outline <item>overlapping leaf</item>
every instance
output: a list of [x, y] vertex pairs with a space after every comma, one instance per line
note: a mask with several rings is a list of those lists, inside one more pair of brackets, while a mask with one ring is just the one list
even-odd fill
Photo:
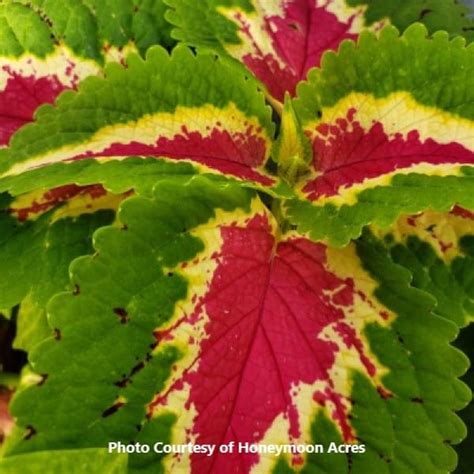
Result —
[[[16, 336], [13, 346], [28, 352], [38, 343], [50, 335], [50, 329], [47, 322], [46, 303], [56, 293], [69, 287], [68, 268], [73, 259], [89, 251], [92, 245], [91, 238], [94, 230], [113, 221], [118, 204], [124, 196], [107, 193], [101, 186], [96, 185], [79, 187], [74, 185], [70, 185], [45, 191], [40, 189], [13, 199], [2, 193], [0, 216], [1, 241], [0, 248], [0, 307], [8, 308], [19, 305], [15, 310]], [[8, 435], [14, 422], [6, 410], [6, 402], [15, 388], [10, 387], [5, 396], [2, 380], [0, 380], [1, 401], [0, 406], [0, 433]], [[21, 255], [21, 264], [17, 261]], [[0, 444], [4, 437], [0, 436]]]
[[98, 62], [105, 62], [107, 58], [120, 53], [123, 48], [132, 47], [143, 53], [151, 46], [158, 44], [171, 48], [175, 43], [170, 36], [171, 25], [164, 18], [166, 7], [162, 0], [9, 0], [5, 3], [21, 4], [26, 6], [37, 14], [48, 26], [56, 43], [63, 43], [79, 57], [92, 59]]
[[169, 456], [155, 454], [130, 456], [128, 472], [156, 472], [159, 464], [165, 472], [183, 469], [195, 473], [241, 472], [302, 469], [360, 473], [397, 471], [442, 473], [454, 466], [456, 459], [449, 445], [463, 437], [463, 428], [451, 410], [463, 406], [469, 398], [465, 388], [454, 378], [466, 369], [465, 359], [447, 344], [456, 334], [456, 325], [430, 313], [434, 301], [421, 291], [409, 287], [409, 273], [391, 262], [382, 246], [371, 235], [341, 250], [331, 249], [294, 233], [280, 235], [274, 219], [253, 192], [231, 183], [217, 183], [203, 177], [158, 182], [153, 198], [135, 197], [124, 202], [119, 213], [120, 226], [106, 227], [95, 233], [95, 255], [77, 259], [71, 267], [71, 284], [76, 290], [56, 295], [49, 305], [52, 336], [32, 352], [32, 364], [39, 375], [37, 383], [18, 394], [11, 408], [19, 423], [6, 448], [4, 462], [36, 450], [78, 449], [104, 445], [111, 439], [142, 442], [205, 443], [245, 442], [282, 443], [356, 442], [367, 444], [366, 455], [287, 455], [276, 458], [252, 454]]
[[446, 31], [452, 36], [463, 36], [469, 41], [473, 40], [474, 30], [469, 7], [469, 2], [435, 0], [348, 0], [347, 3], [353, 6], [362, 6], [366, 7], [364, 14], [366, 23], [371, 24], [389, 17], [391, 23], [402, 31], [415, 22], [422, 22], [427, 28], [430, 33], [442, 30]]
[[[56, 293], [68, 288], [69, 265], [73, 259], [92, 250], [92, 234], [95, 229], [113, 221], [116, 209], [121, 200], [132, 192], [150, 194], [154, 181], [167, 176], [192, 175], [195, 170], [188, 164], [167, 163], [163, 160], [147, 160], [140, 158], [131, 158], [123, 161], [100, 164], [93, 160], [66, 165], [60, 164], [50, 167], [46, 173], [41, 169], [24, 174], [10, 186], [9, 180], [3, 180], [2, 191], [7, 191], [15, 197], [11, 199], [4, 193], [0, 215], [2, 242], [0, 249], [0, 307], [9, 307], [20, 303], [16, 318], [16, 336], [13, 346], [29, 352], [52, 333], [47, 321], [46, 307], [48, 300]], [[51, 472], [60, 471], [72, 459], [74, 464], [78, 458], [76, 453], [50, 454], [57, 457], [57, 463], [51, 466]], [[6, 410], [7, 406], [3, 397], [0, 409], [0, 432], [10, 433], [13, 422]], [[43, 458], [39, 456], [32, 456], [22, 460], [22, 470], [31, 469], [33, 473]], [[9, 460], [4, 467], [5, 473], [15, 469], [15, 460]], [[115, 470], [113, 456], [105, 464]], [[117, 460], [117, 466], [126, 466]], [[58, 183], [62, 186], [50, 188]], [[27, 373], [22, 379], [29, 379]], [[102, 455], [91, 451], [92, 455]], [[21, 255], [21, 264], [17, 263]]]
[[[113, 221], [117, 207], [124, 196], [107, 193], [101, 186], [80, 186], [69, 185], [47, 191], [41, 190], [25, 194], [15, 199], [7, 199], [0, 213], [1, 242], [0, 249], [0, 307], [10, 308], [21, 303], [16, 315], [16, 336], [14, 347], [28, 351], [50, 334], [46, 313], [46, 303], [56, 293], [68, 288], [68, 271], [70, 262], [76, 257], [88, 252], [91, 248], [91, 238], [94, 230]], [[21, 255], [21, 264], [17, 261]]]
[[473, 209], [472, 179], [474, 155], [473, 63], [474, 47], [465, 47], [461, 39], [450, 41], [445, 33], [436, 33], [431, 41], [426, 38], [426, 30], [420, 25], [414, 25], [401, 36], [391, 28], [385, 29], [377, 40], [372, 34], [363, 34], [357, 44], [345, 42], [337, 55], [328, 53], [321, 69], [310, 74], [309, 81], [300, 86], [294, 108], [303, 131], [312, 144], [313, 162], [308, 175], [299, 181], [300, 192], [304, 199], [288, 204], [289, 217], [304, 232], [309, 231], [313, 238], [325, 238], [337, 244], [345, 244], [350, 238], [358, 236], [363, 225], [372, 222], [380, 226], [389, 226], [401, 213], [414, 213], [427, 208], [448, 210], [456, 203], [467, 209]]
[[21, 174], [0, 179], [0, 191], [16, 197], [24, 195], [30, 195], [36, 191], [73, 185], [83, 187], [94, 185], [99, 185], [109, 192], [115, 194], [119, 194], [133, 191], [139, 194], [149, 194], [158, 179], [167, 178], [171, 176], [187, 176], [195, 174], [197, 170], [189, 163], [183, 162], [174, 162], [170, 160], [138, 157], [131, 157], [121, 160], [112, 160], [103, 162], [93, 159], [75, 161], [70, 163], [58, 163], [45, 167], [41, 167]]
[[401, 217], [391, 229], [383, 231], [373, 229], [382, 238], [390, 249], [392, 257], [396, 262], [410, 270], [413, 275], [412, 285], [432, 294], [437, 299], [436, 313], [453, 321], [461, 327], [472, 321], [474, 314], [474, 290], [473, 283], [474, 279], [473, 250], [474, 233], [473, 214], [456, 206], [451, 213], [426, 212], [415, 215]]
[[[102, 164], [94, 160], [88, 160], [67, 165], [59, 163], [46, 169], [41, 168], [23, 174], [17, 179], [6, 179], [2, 181], [0, 195], [2, 208], [0, 212], [1, 235], [0, 256], [0, 307], [9, 308], [21, 303], [17, 316], [17, 335], [14, 346], [28, 351], [49, 333], [46, 317], [46, 305], [51, 296], [67, 287], [69, 263], [76, 257], [88, 252], [91, 247], [91, 236], [95, 229], [112, 221], [118, 205], [124, 197], [133, 193], [149, 195], [156, 180], [172, 176], [185, 176], [194, 174], [195, 170], [189, 163], [172, 163], [156, 159], [129, 158], [122, 161], [112, 161]], [[18, 255], [22, 256], [22, 264], [18, 264]]]
[[[121, 200], [132, 193], [147, 195], [151, 193], [153, 182], [172, 176], [185, 176], [194, 174], [194, 168], [187, 163], [169, 163], [163, 160], [148, 160], [140, 158], [131, 158], [121, 161], [111, 161], [103, 164], [90, 160], [68, 164], [60, 164], [22, 174], [20, 179], [4, 180], [0, 186], [1, 191], [8, 191], [13, 197], [4, 206], [2, 218], [2, 243], [0, 247], [1, 274], [0, 293], [0, 307], [10, 307], [21, 302], [18, 318], [18, 330], [15, 346], [28, 351], [49, 333], [46, 317], [46, 304], [53, 295], [67, 287], [69, 263], [76, 257], [88, 253], [92, 246], [91, 236], [96, 228], [110, 223]], [[22, 255], [22, 265], [18, 265], [18, 255]]]
[[67, 162], [89, 158], [127, 157], [136, 155], [191, 160], [226, 174], [257, 181], [267, 185], [274, 182], [263, 169], [268, 158], [273, 131], [270, 109], [264, 105], [263, 96], [238, 71], [209, 56], [195, 56], [186, 48], [176, 48], [170, 58], [164, 49], [150, 48], [145, 62], [137, 55], [129, 55], [126, 69], [115, 64], [106, 68], [107, 79], [90, 78], [83, 82], [77, 94], [62, 97], [57, 108], [42, 108], [35, 124], [25, 128], [14, 137], [4, 161], [0, 165], [3, 175], [19, 174], [33, 168], [63, 161]]
[[7, 145], [11, 136], [18, 128], [32, 120], [34, 112], [40, 105], [53, 102], [60, 93], [67, 89], [75, 89], [80, 81], [89, 75], [103, 75], [102, 65], [112, 60], [122, 60], [129, 51], [139, 51], [143, 53], [154, 44], [170, 46], [174, 43], [169, 36], [169, 26], [164, 19], [165, 6], [161, 0], [33, 0], [4, 1], [0, 8], [0, 146]]
[[286, 91], [294, 95], [298, 82], [306, 78], [309, 69], [319, 65], [324, 52], [337, 49], [344, 39], [357, 39], [360, 32], [367, 29], [378, 30], [384, 25], [391, 23], [403, 30], [415, 21], [425, 22], [431, 32], [441, 29], [447, 30], [452, 34], [472, 35], [473, 23], [464, 16], [466, 9], [456, 4], [453, 0], [439, 1], [378, 1], [372, 2], [353, 0], [276, 0], [272, 1], [252, 0], [165, 0], [173, 8], [166, 16], [177, 27], [174, 33], [175, 37], [193, 46], [202, 46], [232, 56], [245, 64], [266, 87], [273, 98], [282, 101]]
[[189, 44], [211, 48], [222, 53], [226, 52], [246, 65], [265, 86], [274, 98], [281, 101], [286, 91], [294, 94], [297, 83], [305, 77], [310, 68], [319, 65], [322, 54], [329, 49], [336, 49], [341, 41], [348, 38], [355, 39], [364, 24], [363, 15], [364, 8], [348, 6], [344, 0], [321, 2], [314, 0], [278, 1], [270, 2], [255, 0], [235, 0], [231, 1], [207, 0], [200, 2], [189, 0], [166, 0], [173, 9], [167, 13], [167, 18], [176, 25], [175, 36]]
[[[435, 313], [454, 322], [462, 328], [460, 334], [454, 343], [473, 361], [473, 333], [472, 319], [474, 312], [473, 300], [474, 296], [473, 285], [474, 278], [473, 251], [474, 231], [473, 214], [456, 206], [450, 213], [426, 212], [400, 218], [390, 230], [372, 229], [381, 237], [388, 248], [394, 261], [408, 269], [412, 275], [411, 285], [428, 292], [436, 298]], [[474, 436], [472, 432], [474, 409], [472, 402], [458, 414], [469, 429], [467, 436], [456, 448], [459, 459], [455, 474], [464, 474], [472, 463], [472, 441]], [[474, 386], [473, 379], [474, 372], [472, 366], [462, 378], [472, 391]]]
[[[465, 437], [465, 429], [454, 413], [468, 403], [471, 393], [457, 378], [466, 370], [466, 358], [448, 344], [472, 316], [472, 234], [474, 134], [472, 101], [474, 49], [438, 33], [429, 41], [419, 24], [400, 37], [393, 29], [384, 29], [379, 38], [364, 33], [357, 44], [346, 42], [299, 88], [297, 100], [286, 100], [277, 143], [269, 107], [246, 71], [232, 62], [177, 47], [171, 56], [161, 48], [149, 49], [146, 60], [131, 54], [124, 66], [108, 65], [104, 79], [88, 78], [75, 92], [62, 95], [55, 107], [42, 107], [33, 123], [18, 132], [0, 158], [0, 189], [15, 197], [3, 204], [0, 266], [9, 278], [0, 279], [0, 307], [21, 303], [17, 345], [30, 351], [30, 362], [36, 374], [26, 376], [11, 408], [18, 422], [5, 447], [0, 467], [9, 472], [21, 465], [34, 472], [47, 455], [58, 457], [50, 469], [75, 471], [79, 462], [91, 472], [250, 472], [444, 472], [455, 469], [453, 445]], [[168, 0], [174, 11], [170, 15], [184, 40], [242, 59], [278, 100], [319, 61], [323, 47], [312, 38], [321, 22], [334, 37], [329, 49], [370, 23], [377, 30], [386, 15], [396, 22], [409, 21], [422, 3], [404, 4], [397, 10], [377, 2], [276, 2], [262, 6], [257, 2]], [[22, 51], [7, 54], [24, 58], [28, 48], [47, 48], [33, 53], [49, 59], [57, 47], [44, 35], [50, 31], [66, 53], [80, 56], [95, 67], [136, 39], [142, 53], [152, 42], [144, 14], [162, 16], [162, 3], [123, 0], [119, 2], [34, 0], [8, 3], [2, 13], [37, 26], [38, 42], [19, 35]], [[363, 443], [368, 447], [365, 455], [286, 455], [271, 457], [245, 453], [181, 456], [147, 455], [105, 458], [103, 448], [110, 441], [225, 443], [229, 441], [269, 444]], [[299, 199], [274, 200], [271, 152], [283, 179], [296, 186]], [[115, 218], [83, 197], [103, 193], [103, 207], [114, 209], [122, 202], [116, 221], [94, 233], [94, 255], [74, 259], [91, 251], [91, 233]], [[437, 22], [436, 10], [422, 13], [432, 32]], [[293, 58], [305, 39], [315, 49]], [[143, 38], [134, 38], [135, 21], [142, 23]], [[356, 242], [348, 243], [367, 224], [373, 224]], [[465, 27], [464, 20], [451, 23], [451, 32]], [[197, 11], [203, 13], [202, 21], [189, 26]], [[341, 249], [322, 244], [319, 239], [342, 245]], [[131, 5], [144, 15], [129, 16]], [[268, 194], [261, 199], [248, 185]], [[108, 8], [118, 13], [107, 22]], [[303, 25], [302, 18], [319, 21]]]

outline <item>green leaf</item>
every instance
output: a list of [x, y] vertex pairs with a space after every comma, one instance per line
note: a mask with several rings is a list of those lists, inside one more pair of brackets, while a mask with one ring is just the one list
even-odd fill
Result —
[[[95, 211], [86, 207], [91, 204], [86, 202], [83, 209], [78, 208], [69, 213], [72, 216], [83, 213], [90, 214], [83, 217], [72, 217], [68, 218], [68, 213], [60, 205], [54, 210], [41, 215], [35, 220], [30, 219], [22, 222], [5, 210], [0, 213], [0, 226], [1, 230], [0, 249], [0, 307], [13, 307], [22, 301], [35, 286], [37, 292], [30, 304], [34, 301], [45, 304], [48, 299], [44, 293], [48, 294], [49, 283], [57, 292], [62, 286], [56, 287], [58, 280], [64, 282], [68, 274], [67, 270], [69, 262], [76, 256], [80, 255], [81, 251], [89, 248], [88, 240], [94, 228], [101, 226], [111, 221], [114, 212], [100, 212], [96, 215], [90, 213]], [[76, 198], [72, 198], [69, 204], [75, 200], [81, 200], [80, 193]], [[112, 200], [106, 206], [116, 206], [116, 202]], [[15, 207], [15, 200], [10, 205]]]
[[[2, 238], [0, 243], [1, 255], [0, 257], [2, 276], [0, 280], [0, 295], [1, 307], [11, 307], [18, 303], [26, 294], [28, 290], [28, 285], [27, 281], [36, 279], [36, 266], [29, 267], [31, 260], [35, 260], [37, 255], [41, 255], [40, 244], [46, 228], [46, 218], [40, 219], [37, 223], [33, 224], [29, 222], [17, 228], [17, 221], [12, 217], [0, 214], [0, 227], [2, 230]], [[18, 255], [23, 255], [26, 267], [17, 261]]]
[[[42, 56], [41, 52], [51, 52], [55, 44], [63, 44], [72, 50], [75, 55], [81, 58], [102, 62], [109, 52], [109, 48], [122, 49], [134, 43], [139, 51], [144, 52], [152, 45], [159, 44], [170, 46], [175, 45], [169, 36], [170, 26], [163, 18], [166, 8], [162, 0], [7, 0], [1, 11], [7, 19], [12, 38], [15, 36], [25, 51], [30, 51]], [[36, 32], [42, 32], [38, 42], [34, 42]], [[6, 42], [12, 52], [14, 41]], [[20, 21], [27, 17], [30, 23]], [[42, 45], [44, 50], [34, 50]]]
[[46, 23], [42, 21], [40, 17], [31, 10], [23, 7], [19, 3], [7, 4], [0, 5], [0, 36], [2, 40], [0, 44], [0, 54], [4, 57], [18, 57], [26, 52], [30, 52], [39, 57], [44, 57], [48, 54], [53, 52], [54, 44], [50, 36], [50, 31]]
[[133, 18], [132, 26], [135, 40], [140, 51], [143, 53], [150, 47], [157, 44], [170, 48], [174, 47], [176, 42], [171, 36], [172, 25], [165, 20], [165, 15], [167, 8], [163, 0], [133, 0], [134, 8], [135, 12]]
[[[36, 278], [29, 277], [30, 290], [23, 300], [19, 311], [17, 323], [17, 336], [14, 342], [14, 347], [29, 352], [35, 345], [51, 335], [51, 329], [47, 323], [46, 308], [47, 303], [54, 294], [69, 288], [69, 265], [76, 257], [90, 253], [92, 249], [92, 234], [98, 228], [112, 222], [114, 217], [114, 211], [100, 211], [93, 214], [85, 214], [75, 218], [65, 218], [49, 225], [42, 240], [42, 249], [38, 253], [38, 261], [29, 263], [37, 268], [37, 274]], [[18, 281], [8, 279], [9, 282], [18, 285]]]
[[358, 0], [347, 0], [348, 4], [353, 6], [362, 5], [366, 8], [364, 15], [367, 24], [371, 24], [382, 20], [388, 16], [392, 24], [402, 31], [415, 22], [422, 22], [431, 34], [439, 30], [447, 31], [450, 36], [463, 36], [470, 41], [473, 39], [474, 32], [473, 23], [468, 14], [469, 8], [460, 2], [453, 0]]
[[15, 457], [5, 458], [0, 460], [0, 469], [3, 474], [18, 474], [19, 470], [24, 474], [37, 474], [44, 471], [46, 467], [49, 474], [82, 474], [86, 472], [92, 474], [127, 474], [127, 454], [109, 454], [106, 449], [93, 449], [71, 450], [43, 451]]
[[50, 189], [60, 186], [73, 185], [84, 186], [100, 184], [108, 191], [115, 194], [125, 193], [132, 190], [139, 194], [151, 194], [153, 186], [159, 179], [165, 179], [171, 176], [181, 176], [185, 177], [195, 174], [197, 170], [188, 162], [173, 162], [168, 160], [152, 158], [131, 157], [123, 160], [113, 160], [102, 162], [92, 159], [78, 161], [70, 163], [58, 163], [45, 167], [41, 167], [21, 174], [0, 179], [0, 192], [7, 192], [13, 196], [19, 196], [40, 189]]

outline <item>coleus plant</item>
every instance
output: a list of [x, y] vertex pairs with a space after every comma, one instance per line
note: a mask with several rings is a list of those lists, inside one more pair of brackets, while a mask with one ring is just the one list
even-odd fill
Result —
[[[17, 324], [16, 348], [28, 351], [28, 359], [6, 413], [13, 388], [2, 399], [0, 422], [5, 438], [0, 465], [2, 472], [170, 472], [446, 473], [456, 468], [455, 445], [466, 436], [466, 428], [454, 412], [470, 403], [471, 390], [458, 379], [468, 368], [468, 359], [450, 344], [474, 314], [474, 48], [466, 45], [474, 30], [462, 7], [451, 1], [359, 1], [157, 0], [5, 1], [0, 7], [0, 136], [3, 147], [0, 151], [0, 309]], [[107, 454], [107, 442], [226, 444], [231, 441], [261, 444], [365, 444], [365, 454], [321, 454], [269, 456], [243, 452], [204, 454]]]

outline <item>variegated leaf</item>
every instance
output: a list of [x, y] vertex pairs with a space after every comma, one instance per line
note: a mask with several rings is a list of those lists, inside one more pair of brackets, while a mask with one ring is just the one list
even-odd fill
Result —
[[474, 158], [474, 110], [471, 97], [474, 90], [473, 47], [465, 47], [462, 39], [449, 40], [446, 34], [437, 32], [431, 40], [426, 38], [426, 28], [416, 24], [399, 37], [397, 31], [390, 27], [383, 30], [379, 39], [370, 34], [363, 34], [357, 44], [349, 42], [343, 44], [338, 54], [327, 54], [321, 69], [311, 73], [308, 82], [301, 85], [294, 107], [300, 126], [312, 145], [313, 161], [307, 175], [299, 180], [298, 186], [301, 199], [287, 204], [290, 220], [298, 225], [301, 232], [309, 232], [315, 238], [325, 238], [339, 245], [358, 235], [364, 225], [372, 222], [381, 227], [389, 227], [401, 213], [415, 213], [428, 208], [445, 211], [458, 204], [467, 209], [474, 209], [472, 182]]
[[[351, 456], [286, 454], [270, 457], [253, 453], [170, 455], [156, 453], [129, 456], [128, 472], [191, 472], [195, 473], [320, 471], [357, 473], [398, 471], [443, 473], [455, 465], [455, 456], [449, 444], [462, 438], [464, 429], [451, 410], [462, 406], [469, 400], [467, 389], [454, 378], [465, 370], [466, 359], [447, 343], [457, 333], [455, 324], [430, 313], [434, 302], [426, 293], [409, 287], [410, 274], [392, 262], [376, 238], [369, 235], [341, 250], [315, 243], [296, 233], [281, 235], [274, 219], [255, 193], [235, 183], [217, 183], [199, 175], [186, 181], [159, 181], [151, 198], [133, 197], [122, 203], [118, 225], [99, 230], [94, 237], [95, 255], [76, 259], [71, 267], [71, 284], [76, 290], [56, 295], [48, 305], [52, 335], [32, 352], [32, 364], [39, 375], [37, 381], [16, 396], [11, 408], [19, 423], [5, 449], [4, 461], [36, 450], [79, 449], [106, 445], [112, 439], [128, 442], [220, 445], [229, 442], [272, 444], [365, 444], [365, 454]], [[57, 393], [63, 393], [60, 405], [54, 401]]]
[[43, 104], [52, 103], [63, 90], [76, 89], [80, 81], [90, 75], [103, 75], [103, 64], [112, 61], [123, 61], [126, 54], [132, 51], [144, 52], [153, 44], [172, 45], [173, 41], [169, 36], [169, 26], [164, 19], [165, 4], [160, 0], [33, 0], [6, 0], [0, 7], [0, 146], [7, 145], [13, 133], [23, 125], [32, 121], [36, 109]]
[[419, 0], [384, 0], [372, 2], [356, 0], [205, 0], [164, 0], [173, 8], [166, 16], [176, 27], [174, 33], [175, 37], [193, 46], [199, 46], [230, 55], [245, 64], [264, 85], [273, 98], [282, 101], [286, 91], [294, 95], [298, 82], [305, 79], [309, 70], [319, 64], [324, 53], [329, 50], [336, 50], [344, 39], [356, 39], [361, 31], [369, 29], [376, 31], [390, 22], [402, 30], [417, 20], [424, 22], [431, 32], [445, 28], [452, 34], [462, 34], [468, 37], [472, 35], [473, 23], [464, 16], [466, 9], [452, 0], [423, 1]]
[[436, 313], [453, 321], [461, 327], [471, 322], [474, 316], [474, 214], [456, 206], [450, 213], [444, 213], [428, 211], [414, 215], [402, 216], [389, 230], [372, 229], [379, 236], [390, 250], [394, 261], [410, 270], [413, 276], [412, 285], [432, 294], [437, 299]]
[[[136, 55], [129, 55], [126, 69], [116, 64], [106, 67], [106, 79], [90, 78], [82, 83], [77, 94], [62, 96], [55, 108], [45, 107], [38, 113], [36, 122], [15, 135], [0, 167], [3, 176], [18, 175], [32, 169], [60, 162], [71, 162], [91, 158], [106, 160], [139, 155], [192, 161], [207, 169], [268, 185], [277, 182], [263, 169], [269, 157], [274, 128], [269, 107], [265, 106], [263, 95], [234, 68], [208, 56], [195, 56], [186, 48], [178, 46], [170, 57], [162, 48], [150, 48], [146, 62]], [[95, 110], [92, 118], [90, 110]]]

